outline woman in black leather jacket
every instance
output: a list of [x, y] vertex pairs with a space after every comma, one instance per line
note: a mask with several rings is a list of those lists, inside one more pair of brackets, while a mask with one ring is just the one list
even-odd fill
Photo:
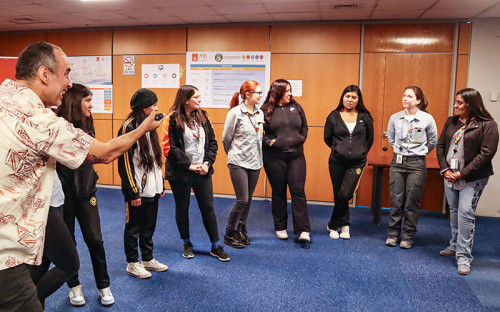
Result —
[[455, 115], [448, 118], [437, 143], [437, 154], [441, 173], [444, 178], [445, 190], [450, 209], [451, 240], [449, 246], [440, 252], [440, 256], [456, 257], [458, 273], [462, 275], [470, 274], [470, 268], [473, 258], [471, 253], [475, 228], [475, 213], [477, 204], [490, 175], [493, 175], [492, 160], [497, 150], [499, 137], [497, 125], [484, 106], [480, 93], [474, 89], [467, 88], [457, 92], [454, 105]]

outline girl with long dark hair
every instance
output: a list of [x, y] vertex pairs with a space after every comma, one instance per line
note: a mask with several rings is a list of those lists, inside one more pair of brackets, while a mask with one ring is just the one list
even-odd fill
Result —
[[[128, 263], [126, 270], [127, 274], [137, 278], [147, 278], [152, 276], [148, 270], [162, 272], [167, 270], [168, 266], [160, 262], [153, 257], [153, 235], [156, 227], [159, 198], [165, 194], [161, 168], [162, 164], [161, 149], [156, 129], [144, 135], [123, 155], [118, 158], [118, 169], [122, 183], [121, 187], [126, 203], [126, 221], [124, 233], [124, 243], [126, 259]], [[132, 110], [118, 132], [118, 136], [131, 132], [135, 129], [153, 112], [158, 112], [157, 102], [158, 98], [152, 90], [142, 88], [135, 92], [131, 99], [130, 104]], [[143, 261], [139, 262], [138, 246], [140, 246]]]
[[400, 243], [400, 248], [407, 249], [412, 248], [414, 238], [416, 234], [420, 207], [420, 201], [427, 176], [426, 157], [436, 145], [437, 137], [437, 128], [433, 117], [425, 111], [427, 106], [427, 100], [421, 89], [416, 86], [410, 86], [405, 88], [402, 100], [404, 110], [394, 114], [390, 118], [387, 129], [389, 144], [393, 147], [394, 153], [390, 168], [390, 187], [391, 203], [390, 218], [388, 228], [388, 237], [385, 244], [390, 247], [396, 246], [402, 231], [402, 239]]
[[288, 239], [287, 226], [288, 213], [287, 208], [287, 185], [289, 188], [292, 199], [292, 208], [294, 233], [299, 235], [299, 240], [309, 242], [311, 229], [307, 207], [307, 203], [304, 189], [306, 174], [306, 164], [303, 149], [303, 145], [307, 137], [308, 129], [306, 118], [302, 106], [293, 99], [290, 82], [283, 79], [278, 79], [272, 84], [262, 107], [265, 117], [263, 145], [263, 164], [272, 188], [272, 211], [277, 238], [284, 240]]
[[497, 150], [499, 138], [497, 123], [493, 119], [484, 106], [480, 93], [476, 89], [467, 88], [457, 91], [454, 104], [455, 114], [446, 121], [437, 144], [437, 152], [441, 175], [444, 177], [445, 191], [450, 210], [451, 239], [448, 247], [440, 251], [440, 256], [456, 257], [458, 274], [465, 275], [470, 273], [471, 263], [473, 259], [472, 250], [475, 228], [475, 213], [477, 204], [490, 176], [493, 172], [492, 160]]
[[214, 209], [212, 175], [214, 171], [213, 166], [217, 152], [217, 143], [211, 123], [206, 112], [200, 108], [201, 97], [197, 88], [191, 85], [184, 85], [179, 88], [174, 103], [170, 109], [170, 113], [163, 123], [162, 137], [163, 153], [166, 157], [165, 178], [169, 181], [176, 205], [176, 221], [180, 236], [184, 243], [182, 256], [187, 259], [194, 258], [193, 245], [190, 239], [189, 222], [189, 208], [191, 188], [195, 194], [202, 217], [205, 228], [208, 234], [212, 245], [210, 255], [217, 258], [221, 261], [229, 261], [230, 258], [219, 243], [219, 237], [216, 217]]
[[[96, 196], [96, 185], [98, 178], [92, 163], [85, 162], [78, 168], [73, 170], [59, 163], [56, 169], [62, 184], [65, 197], [63, 218], [74, 240], [75, 218], [78, 219], [84, 240], [90, 252], [98, 294], [103, 305], [110, 305], [114, 303], [114, 298], [110, 289], [110, 282], [107, 267]], [[82, 84], [76, 84], [64, 94], [62, 104], [57, 111], [57, 115], [64, 118], [76, 128], [80, 128], [88, 134], [95, 138], [95, 130], [91, 110], [92, 92]], [[71, 304], [77, 306], [85, 305], [82, 287], [76, 273], [67, 283], [71, 289], [69, 295]]]
[[225, 152], [228, 154], [228, 166], [232, 183], [236, 197], [236, 202], [230, 214], [224, 238], [224, 243], [234, 248], [242, 248], [252, 243], [247, 235], [246, 222], [249, 212], [253, 193], [259, 178], [260, 170], [262, 166], [262, 149], [263, 127], [264, 119], [263, 112], [257, 107], [262, 97], [262, 93], [260, 85], [256, 81], [250, 80], [243, 83], [239, 91], [233, 95], [230, 105], [231, 109], [227, 115], [224, 127], [222, 140]]
[[[335, 239], [341, 238], [350, 239], [349, 203], [357, 189], [367, 160], [367, 155], [373, 143], [374, 137], [373, 119], [364, 105], [361, 91], [357, 85], [351, 85], [346, 87], [342, 93], [337, 108], [331, 112], [327, 118], [324, 129], [324, 140], [331, 150], [329, 161], [329, 170], [334, 192], [334, 199], [335, 205], [327, 228], [330, 238]], [[340, 236], [337, 230], [341, 229]]]

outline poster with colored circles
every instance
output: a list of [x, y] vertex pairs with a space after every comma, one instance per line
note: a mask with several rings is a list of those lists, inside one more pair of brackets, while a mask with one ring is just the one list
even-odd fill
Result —
[[142, 88], [180, 88], [180, 64], [142, 64]]

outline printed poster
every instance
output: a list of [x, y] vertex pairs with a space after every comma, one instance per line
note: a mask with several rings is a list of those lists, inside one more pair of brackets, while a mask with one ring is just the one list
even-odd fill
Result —
[[201, 95], [201, 106], [213, 108], [228, 108], [232, 97], [236, 91], [238, 92], [243, 82], [250, 80], [254, 80], [258, 82], [262, 88], [264, 100], [270, 85], [270, 52], [247, 52], [187, 52], [186, 69], [186, 83], [196, 86], [199, 90]]

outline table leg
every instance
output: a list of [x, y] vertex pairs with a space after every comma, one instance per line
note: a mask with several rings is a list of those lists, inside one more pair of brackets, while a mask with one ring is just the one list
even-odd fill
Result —
[[381, 217], [382, 198], [383, 184], [383, 167], [378, 166], [374, 166], [373, 176], [372, 195], [371, 208], [371, 212], [373, 216], [373, 223], [379, 226]]

